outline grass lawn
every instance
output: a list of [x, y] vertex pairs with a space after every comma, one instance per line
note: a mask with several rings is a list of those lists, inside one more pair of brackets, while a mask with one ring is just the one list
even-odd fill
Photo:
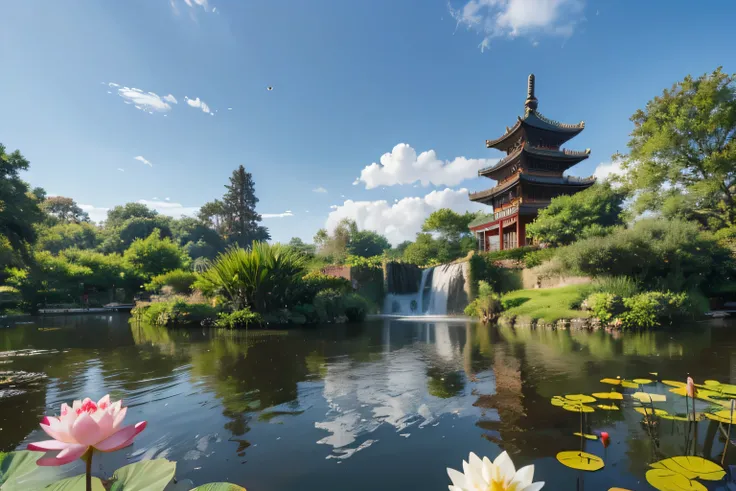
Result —
[[573, 308], [580, 305], [590, 292], [590, 285], [584, 284], [580, 285], [573, 285], [557, 288], [521, 290], [512, 291], [502, 296], [501, 300], [505, 308], [503, 316], [517, 316], [535, 320], [540, 319], [550, 323], [563, 319], [587, 317], [589, 313]]

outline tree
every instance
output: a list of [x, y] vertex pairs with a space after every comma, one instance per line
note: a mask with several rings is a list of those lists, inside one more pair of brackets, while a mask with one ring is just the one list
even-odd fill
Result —
[[435, 239], [430, 233], [418, 233], [415, 242], [408, 245], [404, 252], [403, 259], [407, 262], [423, 266], [445, 263], [453, 260], [457, 258], [457, 251], [453, 251], [451, 245], [448, 241], [440, 239]]
[[304, 255], [311, 257], [316, 254], [316, 246], [313, 244], [308, 244], [304, 242], [301, 238], [297, 237], [293, 237], [286, 246]]
[[621, 164], [624, 174], [619, 179], [635, 197], [634, 208], [635, 212], [657, 211], [668, 217], [695, 219], [704, 226], [716, 229], [736, 223], [736, 75], [727, 75], [720, 67], [713, 72], [693, 79], [690, 75], [647, 103], [646, 107], [635, 112], [631, 119], [635, 126], [628, 144], [629, 154], [614, 154], [614, 161]]
[[197, 218], [205, 225], [216, 231], [219, 235], [224, 235], [226, 231], [225, 228], [225, 210], [223, 204], [220, 200], [214, 200], [214, 201], [206, 203], [201, 207], [198, 213]]
[[540, 211], [535, 221], [528, 225], [526, 229], [528, 235], [540, 242], [556, 246], [569, 244], [581, 238], [603, 233], [608, 228], [623, 224], [622, 210], [625, 193], [622, 189], [614, 189], [608, 182], [596, 184], [585, 190], [576, 194], [559, 196], [552, 199], [550, 205]]
[[371, 257], [380, 255], [386, 250], [390, 249], [391, 245], [385, 237], [375, 232], [367, 230], [357, 231], [351, 235], [348, 247], [348, 252], [353, 255], [363, 257]]
[[225, 225], [230, 241], [242, 247], [246, 247], [255, 241], [264, 241], [270, 239], [270, 235], [265, 227], [258, 225], [262, 218], [255, 209], [258, 199], [255, 195], [255, 184], [251, 174], [245, 171], [242, 165], [230, 176], [230, 184], [225, 186], [227, 190], [222, 200], [222, 209], [225, 219]]
[[53, 196], [45, 199], [41, 205], [41, 209], [51, 217], [52, 222], [71, 223], [81, 223], [90, 221], [88, 214], [82, 210], [72, 198], [60, 196]]
[[121, 226], [126, 221], [132, 218], [146, 218], [151, 219], [157, 216], [158, 212], [149, 208], [144, 204], [131, 202], [121, 206], [116, 206], [108, 211], [105, 226], [110, 227]]
[[217, 254], [225, 250], [226, 244], [224, 240], [216, 231], [195, 218], [185, 217], [180, 219], [171, 221], [171, 228], [172, 238], [181, 246], [187, 250], [191, 258], [205, 257], [212, 260]]
[[84, 249], [94, 249], [99, 245], [100, 241], [98, 230], [94, 225], [86, 222], [79, 223], [62, 223], [49, 227], [41, 227], [38, 238], [37, 244], [37, 248], [41, 250], [45, 250], [57, 255], [60, 251], [71, 248]]
[[321, 229], [316, 233], [314, 240], [321, 255], [325, 256], [338, 263], [343, 262], [348, 254], [362, 257], [371, 257], [382, 254], [385, 250], [390, 249], [390, 244], [385, 237], [375, 232], [366, 230], [361, 231], [354, 220], [345, 218], [338, 223], [331, 235], [325, 229]]
[[28, 170], [29, 163], [18, 150], [10, 154], [6, 153], [4, 145], [0, 144], [0, 235], [4, 236], [10, 244], [13, 250], [19, 253], [24, 260], [29, 261], [28, 246], [36, 241], [36, 232], [33, 225], [41, 221], [43, 216], [39, 206], [38, 194], [32, 193], [27, 183], [21, 180], [19, 176], [20, 171]]
[[470, 231], [468, 227], [470, 222], [478, 216], [475, 213], [467, 212], [461, 215], [448, 208], [442, 208], [431, 213], [422, 226], [422, 231], [427, 232], [433, 232], [437, 233], [447, 241], [459, 242], [464, 237], [471, 235]]
[[189, 266], [190, 259], [184, 250], [169, 238], [161, 238], [159, 230], [154, 230], [146, 239], [136, 239], [125, 252], [123, 257], [142, 277], [149, 279], [154, 276], [178, 269], [183, 269]]

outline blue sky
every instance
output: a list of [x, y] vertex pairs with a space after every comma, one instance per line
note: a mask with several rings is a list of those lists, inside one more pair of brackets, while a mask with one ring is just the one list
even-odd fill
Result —
[[[688, 73], [701, 74], [722, 65], [729, 72], [736, 71], [731, 30], [736, 2], [694, 4], [683, 0], [639, 2], [564, 0], [339, 0], [127, 0], [123, 2], [27, 0], [3, 3], [3, 28], [0, 32], [2, 114], [0, 140], [9, 150], [20, 149], [32, 163], [25, 179], [53, 194], [73, 197], [98, 218], [111, 206], [140, 199], [166, 214], [193, 213], [200, 205], [222, 195], [229, 174], [242, 163], [254, 176], [260, 211], [275, 240], [287, 241], [294, 235], [310, 240], [316, 230], [345, 216], [355, 218], [361, 227], [385, 233], [394, 242], [413, 237], [426, 214], [441, 206], [472, 210], [465, 193], [493, 186], [492, 181], [475, 177], [476, 169], [501, 155], [485, 148], [484, 140], [497, 137], [522, 113], [528, 73], [536, 73], [540, 113], [563, 122], [586, 121], [586, 129], [566, 147], [592, 150], [592, 158], [570, 170], [573, 175], [590, 175], [617, 150], [625, 150], [632, 112]], [[392, 157], [361, 173], [400, 143]]]

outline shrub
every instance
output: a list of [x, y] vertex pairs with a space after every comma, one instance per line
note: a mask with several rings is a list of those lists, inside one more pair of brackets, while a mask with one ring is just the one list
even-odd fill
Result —
[[594, 279], [593, 288], [598, 292], [612, 294], [621, 298], [631, 297], [639, 293], [639, 286], [633, 279], [625, 276], [605, 276]]
[[170, 287], [174, 293], [181, 294], [186, 294], [191, 292], [192, 286], [196, 278], [195, 274], [189, 271], [181, 270], [175, 270], [160, 275], [154, 276], [149, 283], [145, 284], [145, 289], [150, 292], [156, 293], [160, 292], [163, 287]]
[[546, 248], [529, 251], [523, 256], [523, 260], [526, 268], [532, 268], [538, 266], [547, 261], [551, 260], [561, 249], [555, 248]]
[[200, 274], [194, 286], [209, 295], [223, 297], [237, 310], [248, 307], [255, 312], [264, 313], [298, 304], [296, 295], [301, 285], [301, 279], [305, 271], [305, 260], [303, 255], [288, 247], [277, 244], [272, 245], [261, 242], [254, 242], [250, 249], [234, 248], [218, 256], [207, 270]]
[[510, 259], [515, 260], [520, 260], [524, 259], [525, 255], [538, 249], [534, 246], [524, 246], [519, 248], [508, 249], [490, 252], [483, 254], [486, 256], [487, 260], [494, 261]]
[[612, 293], [597, 292], [592, 294], [583, 302], [583, 310], [590, 310], [593, 316], [606, 324], [613, 320], [613, 318], [622, 313], [623, 309], [623, 304], [620, 297]]
[[155, 229], [147, 238], [134, 240], [122, 257], [143, 277], [148, 278], [174, 270], [188, 267], [190, 259], [186, 252], [169, 238], [162, 239], [159, 229]]
[[671, 323], [675, 318], [687, 315], [687, 295], [683, 293], [676, 294], [671, 292], [652, 291], [639, 294], [623, 300], [625, 310], [619, 317], [623, 328], [627, 329], [642, 328], [651, 328], [660, 326], [664, 322]]
[[178, 298], [163, 302], [157, 302], [138, 307], [132, 311], [133, 315], [141, 315], [145, 320], [154, 325], [162, 326], [185, 325], [199, 324], [203, 321], [216, 318], [218, 312], [216, 308], [204, 303], [188, 303], [184, 298]]
[[364, 320], [370, 308], [370, 304], [366, 299], [359, 295], [354, 293], [348, 293], [343, 300], [344, 313], [349, 322], [360, 322]]
[[262, 317], [258, 314], [247, 309], [244, 309], [229, 313], [219, 313], [215, 325], [219, 327], [234, 329], [246, 328], [251, 324], [260, 324], [262, 321]]
[[466, 315], [480, 318], [484, 322], [489, 322], [495, 320], [498, 316], [502, 309], [500, 297], [486, 281], [480, 281], [478, 287], [478, 296], [465, 308], [464, 312]]
[[338, 291], [342, 293], [347, 293], [353, 290], [350, 281], [344, 278], [323, 274], [318, 271], [313, 271], [303, 277], [297, 295], [297, 302], [306, 304], [311, 303], [318, 292], [329, 289]]

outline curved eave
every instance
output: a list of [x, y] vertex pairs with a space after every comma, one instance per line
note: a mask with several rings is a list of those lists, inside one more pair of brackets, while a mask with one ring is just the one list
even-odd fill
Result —
[[516, 161], [522, 152], [537, 157], [552, 159], [570, 164], [570, 167], [588, 158], [590, 154], [590, 148], [583, 151], [566, 150], [550, 150], [536, 147], [526, 144], [502, 159], [494, 165], [479, 170], [477, 175], [493, 178], [493, 174]]
[[516, 141], [518, 135], [522, 127], [522, 119], [519, 117], [517, 117], [517, 121], [511, 128], [507, 128], [506, 133], [500, 137], [494, 140], [486, 140], [486, 148], [494, 148], [500, 150], [505, 150], [510, 146], [512, 142]]
[[516, 176], [509, 180], [492, 188], [474, 193], [469, 193], [469, 197], [470, 201], [477, 202], [484, 202], [505, 191], [512, 187], [519, 182], [521, 174], [517, 174]]
[[534, 176], [526, 174], [517, 174], [516, 176], [501, 184], [489, 189], [469, 194], [470, 201], [484, 203], [496, 196], [500, 195], [521, 181], [536, 185], [558, 187], [585, 189], [597, 182], [595, 177], [580, 178], [571, 176], [557, 177], [548, 177]]
[[562, 133], [567, 133], [575, 135], [579, 133], [584, 129], [585, 125], [584, 120], [576, 124], [568, 124], [559, 122], [546, 117], [534, 110], [529, 110], [522, 120], [524, 123], [539, 129]]

